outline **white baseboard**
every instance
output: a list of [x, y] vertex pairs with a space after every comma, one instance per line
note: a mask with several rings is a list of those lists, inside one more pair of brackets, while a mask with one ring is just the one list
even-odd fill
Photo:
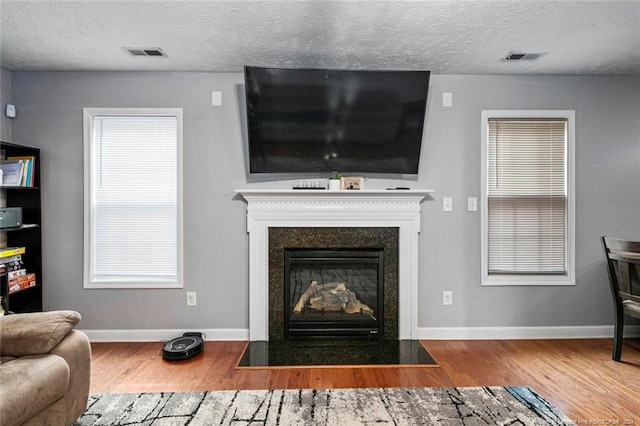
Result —
[[[429, 340], [510, 340], [533, 339], [569, 339], [592, 338], [613, 338], [613, 326], [563, 326], [561, 327], [427, 327], [418, 329], [418, 339]], [[91, 342], [157, 342], [166, 341], [182, 335], [185, 331], [197, 331], [205, 334], [205, 340], [212, 341], [249, 341], [249, 329], [213, 329], [195, 330], [159, 329], [148, 329], [146, 330], [80, 330], [86, 333]], [[624, 337], [640, 337], [640, 326], [626, 326]]]
[[[431, 340], [508, 340], [531, 339], [569, 339], [592, 338], [613, 338], [614, 330], [614, 326], [562, 326], [558, 327], [462, 327], [418, 328], [418, 339]], [[640, 337], [640, 326], [626, 326], [625, 329], [624, 337]]]
[[205, 334], [205, 340], [212, 341], [249, 341], [249, 333], [248, 329], [191, 329], [187, 330], [169, 329], [117, 330], [82, 330], [89, 338], [90, 342], [163, 342], [181, 336], [185, 332], [189, 332], [193, 331], [200, 332]]

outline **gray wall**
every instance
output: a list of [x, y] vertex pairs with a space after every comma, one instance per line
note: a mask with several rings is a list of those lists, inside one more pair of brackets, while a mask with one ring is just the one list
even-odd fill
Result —
[[7, 103], [12, 103], [11, 86], [11, 72], [7, 69], [3, 67], [0, 67], [0, 107], [2, 110], [0, 113], [0, 140], [7, 142], [12, 142], [12, 120], [6, 117], [5, 113], [4, 113]]
[[[243, 105], [241, 101], [243, 75], [232, 73], [130, 73], [12, 72], [13, 100], [20, 112], [13, 126], [13, 141], [42, 147], [45, 309], [71, 308], [83, 313], [83, 329], [131, 329], [246, 328], [248, 324], [248, 254], [244, 202], [234, 198], [234, 189], [250, 186], [289, 188], [292, 182], [248, 183], [245, 170]], [[433, 75], [419, 179], [410, 182], [371, 180], [366, 185], [382, 188], [395, 183], [436, 190], [432, 200], [424, 201], [420, 245], [419, 327], [567, 326], [612, 324], [612, 309], [598, 237], [604, 234], [640, 239], [640, 77], [514, 76], [465, 76]], [[184, 109], [184, 160], [185, 288], [181, 290], [82, 290], [83, 192], [82, 107], [180, 107]], [[571, 287], [480, 287], [480, 212], [466, 212], [466, 196], [480, 196], [480, 116], [482, 109], [572, 109], [576, 111], [577, 286]], [[198, 291], [198, 307], [186, 307], [184, 291]], [[453, 290], [454, 306], [441, 306], [441, 290]], [[211, 107], [211, 90], [223, 91], [223, 107]], [[441, 212], [441, 198], [454, 197], [454, 212]], [[453, 92], [453, 108], [441, 107], [442, 92]]]

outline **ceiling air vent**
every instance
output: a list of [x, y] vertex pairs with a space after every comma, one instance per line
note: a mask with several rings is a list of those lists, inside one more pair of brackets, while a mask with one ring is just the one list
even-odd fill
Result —
[[501, 59], [503, 61], [508, 61], [506, 62], [515, 61], [525, 61], [529, 60], [530, 61], [535, 60], [544, 55], [546, 53], [528, 53], [514, 52], [510, 52], [507, 56]]
[[163, 50], [159, 48], [134, 48], [126, 47], [124, 48], [131, 56], [142, 57], [167, 57]]

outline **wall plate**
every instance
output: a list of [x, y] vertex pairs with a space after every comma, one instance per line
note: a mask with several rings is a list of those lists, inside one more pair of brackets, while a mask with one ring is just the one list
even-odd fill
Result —
[[11, 104], [7, 104], [6, 107], [5, 113], [8, 118], [15, 118], [16, 116], [16, 109], [15, 105]]

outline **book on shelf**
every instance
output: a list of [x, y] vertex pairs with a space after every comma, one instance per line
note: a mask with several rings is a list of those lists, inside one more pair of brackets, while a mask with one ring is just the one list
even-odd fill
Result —
[[26, 269], [22, 268], [24, 269], [17, 269], [12, 271], [8, 271], [7, 276], [9, 280], [18, 278], [21, 276], [27, 275], [27, 273]]
[[0, 259], [0, 274], [3, 274], [22, 268], [23, 263], [20, 254], [15, 256], [11, 256]]
[[18, 255], [24, 254], [26, 250], [25, 247], [6, 247], [0, 249], [0, 259], [3, 258]]
[[13, 161], [22, 161], [24, 165], [23, 172], [23, 178], [21, 182], [20, 186], [27, 187], [33, 187], [33, 181], [35, 166], [36, 156], [9, 156], [6, 160]]
[[0, 258], [0, 267], [8, 267], [22, 263], [22, 260], [21, 255], [16, 255], [12, 256], [9, 256]]
[[2, 168], [2, 186], [21, 186], [23, 178], [25, 165], [23, 160], [17, 160], [15, 161], [3, 161], [0, 165], [1, 170]]
[[15, 278], [10, 278], [8, 281], [8, 290], [9, 294], [32, 287], [34, 287], [37, 285], [36, 278], [36, 274], [34, 273], [27, 274], [21, 275]]

